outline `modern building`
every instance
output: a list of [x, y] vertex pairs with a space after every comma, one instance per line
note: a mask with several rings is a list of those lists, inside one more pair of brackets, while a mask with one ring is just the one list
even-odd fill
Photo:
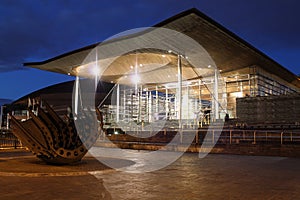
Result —
[[[110, 52], [96, 52], [102, 55], [98, 57], [94, 50], [101, 46], [104, 50], [106, 46], [113, 48], [117, 46], [121, 50], [125, 44], [130, 46], [130, 41], [141, 38], [151, 38], [151, 34], [158, 29], [143, 30], [139, 32], [121, 36], [105, 42], [92, 45], [63, 54], [45, 61], [27, 63], [23, 66], [76, 76], [75, 90], [79, 88], [80, 76], [87, 78], [91, 76], [113, 85], [108, 94], [110, 101], [99, 101], [96, 106], [100, 107], [104, 114], [107, 124], [122, 122], [149, 123], [163, 119], [171, 121], [184, 120], [189, 124], [207, 123], [211, 120], [223, 119], [227, 113], [230, 118], [236, 118], [236, 98], [249, 97], [296, 94], [300, 92], [300, 79], [294, 74], [272, 59], [242, 39], [196, 9], [190, 9], [174, 16], [154, 26], [156, 28], [161, 28], [171, 30], [189, 37], [203, 47], [214, 64], [210, 65], [209, 62], [204, 62], [201, 57], [195, 58], [201, 67], [195, 67], [185, 52], [179, 52], [166, 43], [166, 49], [146, 47], [116, 55], [114, 51]], [[161, 38], [162, 42], [166, 41], [166, 37], [177, 38], [176, 34], [168, 36], [158, 36], [154, 40]], [[94, 60], [87, 60], [91, 55], [96, 56]], [[105, 69], [101, 68], [105, 62], [109, 63]], [[96, 66], [97, 71], [92, 71], [90, 66]], [[77, 97], [77, 104], [80, 99], [85, 97]], [[97, 73], [102, 73], [99, 77]]]

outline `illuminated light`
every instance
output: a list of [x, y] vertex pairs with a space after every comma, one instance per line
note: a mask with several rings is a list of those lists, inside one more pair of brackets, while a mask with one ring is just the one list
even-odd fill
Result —
[[188, 56], [186, 56], [185, 59], [188, 59]]
[[165, 58], [166, 56], [167, 55], [163, 55], [161, 56]]
[[132, 81], [136, 84], [139, 83], [140, 79], [141, 78], [137, 75], [133, 75], [132, 77]]
[[243, 97], [243, 92], [237, 92], [233, 93], [234, 96], [238, 98]]
[[114, 134], [117, 134], [115, 135], [119, 134], [118, 131], [115, 131]]
[[127, 75], [125, 75], [124, 78], [127, 78]]
[[208, 68], [211, 68], [211, 65], [208, 65]]
[[172, 53], [172, 50], [168, 50], [168, 53]]
[[219, 70], [219, 72], [222, 72], [224, 70]]
[[110, 81], [110, 83], [113, 83], [113, 81]]
[[98, 67], [94, 67], [92, 70], [92, 73], [96, 75], [100, 73], [100, 69]]
[[68, 73], [66, 74], [70, 76], [71, 75], [69, 71]]
[[144, 66], [142, 65], [144, 64], [139, 64], [140, 67]]
[[130, 68], [133, 69], [133, 66], [131, 64]]

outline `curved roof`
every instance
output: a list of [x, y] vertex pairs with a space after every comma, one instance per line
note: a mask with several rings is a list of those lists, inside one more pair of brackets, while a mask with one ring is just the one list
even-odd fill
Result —
[[[295, 86], [300, 87], [300, 81], [297, 76], [269, 57], [242, 39], [196, 9], [194, 8], [183, 12], [157, 24], [153, 27], [159, 27], [166, 28], [180, 32], [190, 37], [202, 45], [222, 72], [229, 72], [243, 68], [253, 66], [259, 66], [265, 70], [281, 78]], [[63, 54], [45, 61], [39, 62], [23, 63], [26, 66], [59, 73], [74, 75], [78, 75], [78, 70], [90, 52], [98, 45], [103, 43], [97, 43], [92, 45]], [[148, 63], [161, 62], [161, 68], [155, 69], [147, 69], [144, 77], [152, 77], [152, 79], [142, 79], [148, 83], [152, 83], [154, 79], [160, 82], [168, 82], [166, 75], [176, 74], [177, 58], [174, 54], [166, 54], [166, 60], [161, 60], [162, 51], [153, 49], [144, 49], [139, 52], [139, 56], [144, 57], [142, 62], [146, 65]], [[113, 63], [112, 67], [102, 75], [101, 80], [113, 82], [119, 81], [123, 73], [131, 73], [128, 69], [124, 69], [124, 66], [130, 67], [134, 61], [134, 53], [132, 52], [123, 56]], [[190, 68], [190, 64], [187, 62], [182, 64], [185, 68], [183, 74], [189, 79], [195, 78], [198, 74]], [[116, 44], [120, 41], [130, 38], [138, 37], [148, 32], [144, 31], [142, 32], [133, 34], [114, 39], [108, 42], [112, 45]]]

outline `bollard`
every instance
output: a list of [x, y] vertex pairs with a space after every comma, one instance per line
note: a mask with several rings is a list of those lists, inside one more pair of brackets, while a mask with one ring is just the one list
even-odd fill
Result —
[[195, 141], [196, 139], [195, 143], [198, 144], [199, 134], [198, 136], [199, 132], [200, 131], [196, 131], [195, 134]]
[[256, 144], [256, 131], [254, 131], [254, 136], [253, 134], [254, 139], [253, 144]]
[[17, 149], [17, 139], [15, 139], [14, 142], [14, 149]]

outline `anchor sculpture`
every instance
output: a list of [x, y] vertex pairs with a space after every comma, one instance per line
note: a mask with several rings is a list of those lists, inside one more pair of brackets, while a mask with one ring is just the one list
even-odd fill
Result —
[[[36, 106], [36, 111], [33, 112], [31, 109], [28, 109], [29, 117], [26, 121], [19, 121], [13, 116], [11, 116], [12, 124], [12, 131], [30, 151], [34, 153], [39, 158], [50, 164], [67, 164], [80, 161], [83, 157], [96, 141], [99, 135], [101, 130], [103, 130], [103, 121], [101, 113], [98, 108], [94, 109], [87, 109], [76, 116], [77, 120], [83, 119], [90, 122], [89, 124], [85, 124], [79, 125], [80, 137], [75, 126], [75, 122], [73, 117], [67, 116], [63, 119], [43, 100], [43, 107], [39, 106]], [[93, 119], [97, 115], [97, 120]], [[92, 113], [96, 111], [96, 115]]]

